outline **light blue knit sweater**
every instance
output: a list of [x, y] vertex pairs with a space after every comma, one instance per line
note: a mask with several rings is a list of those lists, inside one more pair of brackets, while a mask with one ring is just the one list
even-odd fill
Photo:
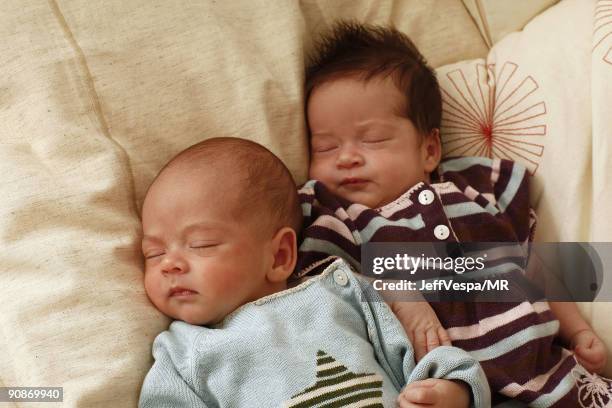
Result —
[[453, 347], [440, 347], [431, 352], [415, 365], [413, 350], [399, 322], [383, 301], [362, 302], [366, 285], [350, 271], [350, 267], [341, 259], [328, 266], [325, 272], [295, 287], [242, 306], [214, 328], [191, 325], [177, 320], [154, 340], [153, 348], [154, 364], [144, 380], [139, 403], [139, 407], [306, 407], [343, 406], [360, 401], [366, 406], [394, 407], [399, 391], [407, 383], [428, 378], [441, 378], [462, 380], [471, 386], [474, 407], [490, 407], [489, 386], [478, 363], [464, 351]]

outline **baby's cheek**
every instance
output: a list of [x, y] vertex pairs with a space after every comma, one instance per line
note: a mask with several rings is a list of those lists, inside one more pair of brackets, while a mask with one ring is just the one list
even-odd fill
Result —
[[151, 276], [145, 275], [144, 285], [147, 296], [152, 303], [159, 309], [161, 305], [161, 289], [158, 280]]
[[222, 301], [224, 297], [231, 297], [235, 293], [241, 289], [245, 284], [245, 277], [237, 274], [235, 270], [227, 270], [220, 273], [213, 279], [209, 280], [208, 284], [211, 290], [214, 286], [214, 292]]
[[331, 174], [333, 170], [333, 166], [329, 165], [325, 160], [316, 159], [312, 159], [309, 169], [309, 178], [319, 180], [325, 182], [329, 179]]
[[265, 279], [262, 270], [262, 266], [257, 263], [257, 259], [261, 261], [261, 256], [247, 251], [245, 254], [251, 254], [250, 258], [252, 259], [248, 266], [242, 265], [238, 265], [230, 271], [230, 269], [218, 279], [216, 283], [218, 297], [220, 301], [227, 305], [239, 306], [252, 298], [253, 292]]

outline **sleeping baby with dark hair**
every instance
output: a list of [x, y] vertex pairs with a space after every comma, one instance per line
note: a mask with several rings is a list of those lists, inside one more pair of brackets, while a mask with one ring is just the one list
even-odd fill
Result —
[[143, 382], [139, 407], [421, 407], [486, 407], [490, 405], [489, 387], [477, 361], [462, 350], [450, 346], [438, 348], [416, 363], [413, 348], [399, 322], [385, 303], [341, 260], [334, 261], [320, 274], [294, 287], [288, 287], [287, 280], [294, 271], [297, 255], [297, 239], [302, 219], [296, 187], [288, 170], [270, 151], [255, 143], [235, 138], [216, 138], [203, 141], [178, 154], [162, 169], [149, 188], [142, 209], [143, 240], [142, 249], [145, 260], [144, 282], [147, 295], [155, 307], [174, 320], [166, 331], [158, 335], [153, 344], [154, 363]]
[[[331, 255], [340, 256], [361, 272], [363, 244], [371, 242], [439, 242], [459, 249], [465, 243], [513, 243], [521, 248], [527, 246], [533, 237], [535, 217], [529, 205], [529, 174], [523, 166], [508, 160], [484, 157], [457, 157], [441, 162], [440, 126], [442, 110], [441, 94], [435, 74], [410, 39], [396, 29], [341, 22], [319, 43], [318, 52], [306, 72], [306, 116], [309, 133], [310, 157], [309, 180], [300, 191], [305, 223], [296, 278], [316, 274]], [[417, 359], [439, 346], [452, 344], [466, 350], [481, 362], [492, 389], [494, 402], [511, 398], [532, 406], [599, 407], [612, 403], [611, 381], [590, 373], [600, 373], [606, 362], [606, 351], [603, 343], [571, 302], [548, 302], [541, 298], [535, 299], [519, 285], [512, 292], [521, 301], [484, 303], [466, 302], [392, 302], [391, 306], [417, 350]], [[506, 263], [487, 270], [490, 276], [524, 276], [519, 264]], [[568, 348], [563, 347], [554, 339], [558, 334]]]

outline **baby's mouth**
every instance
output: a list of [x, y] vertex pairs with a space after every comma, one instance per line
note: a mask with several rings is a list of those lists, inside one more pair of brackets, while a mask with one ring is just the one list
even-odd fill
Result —
[[169, 290], [169, 297], [187, 297], [193, 295], [198, 294], [198, 292], [186, 288], [180, 287], [175, 287]]
[[368, 182], [368, 180], [357, 177], [348, 177], [344, 179], [340, 182], [341, 187], [342, 186], [346, 186], [364, 184]]
[[341, 181], [340, 186], [341, 187], [354, 188], [358, 188], [362, 187], [370, 181], [362, 178], [349, 177], [351, 178], [346, 178]]

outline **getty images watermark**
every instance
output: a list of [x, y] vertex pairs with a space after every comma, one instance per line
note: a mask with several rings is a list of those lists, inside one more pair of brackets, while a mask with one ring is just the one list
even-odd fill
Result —
[[361, 272], [368, 277], [373, 288], [384, 294], [386, 299], [409, 301], [423, 298], [414, 296], [416, 291], [430, 301], [460, 301], [507, 302], [546, 299], [557, 301], [612, 301], [612, 289], [604, 286], [603, 271], [612, 267], [612, 243], [557, 243], [549, 244], [487, 243], [370, 243], [362, 245]]
[[396, 253], [393, 257], [378, 256], [373, 258], [371, 272], [379, 276], [390, 271], [399, 272], [413, 276], [418, 272], [422, 274], [428, 271], [448, 271], [451, 278], [446, 278], [411, 280], [407, 279], [393, 280], [376, 279], [372, 283], [375, 290], [385, 290], [431, 291], [462, 291], [468, 293], [475, 291], [509, 291], [509, 283], [507, 279], [484, 279], [480, 281], [463, 281], [452, 278], [453, 274], [461, 275], [467, 272], [480, 271], [485, 270], [486, 253], [479, 257], [461, 256], [454, 257], [448, 256], [427, 256], [423, 253], [417, 256], [410, 256], [406, 253], [400, 254]]

